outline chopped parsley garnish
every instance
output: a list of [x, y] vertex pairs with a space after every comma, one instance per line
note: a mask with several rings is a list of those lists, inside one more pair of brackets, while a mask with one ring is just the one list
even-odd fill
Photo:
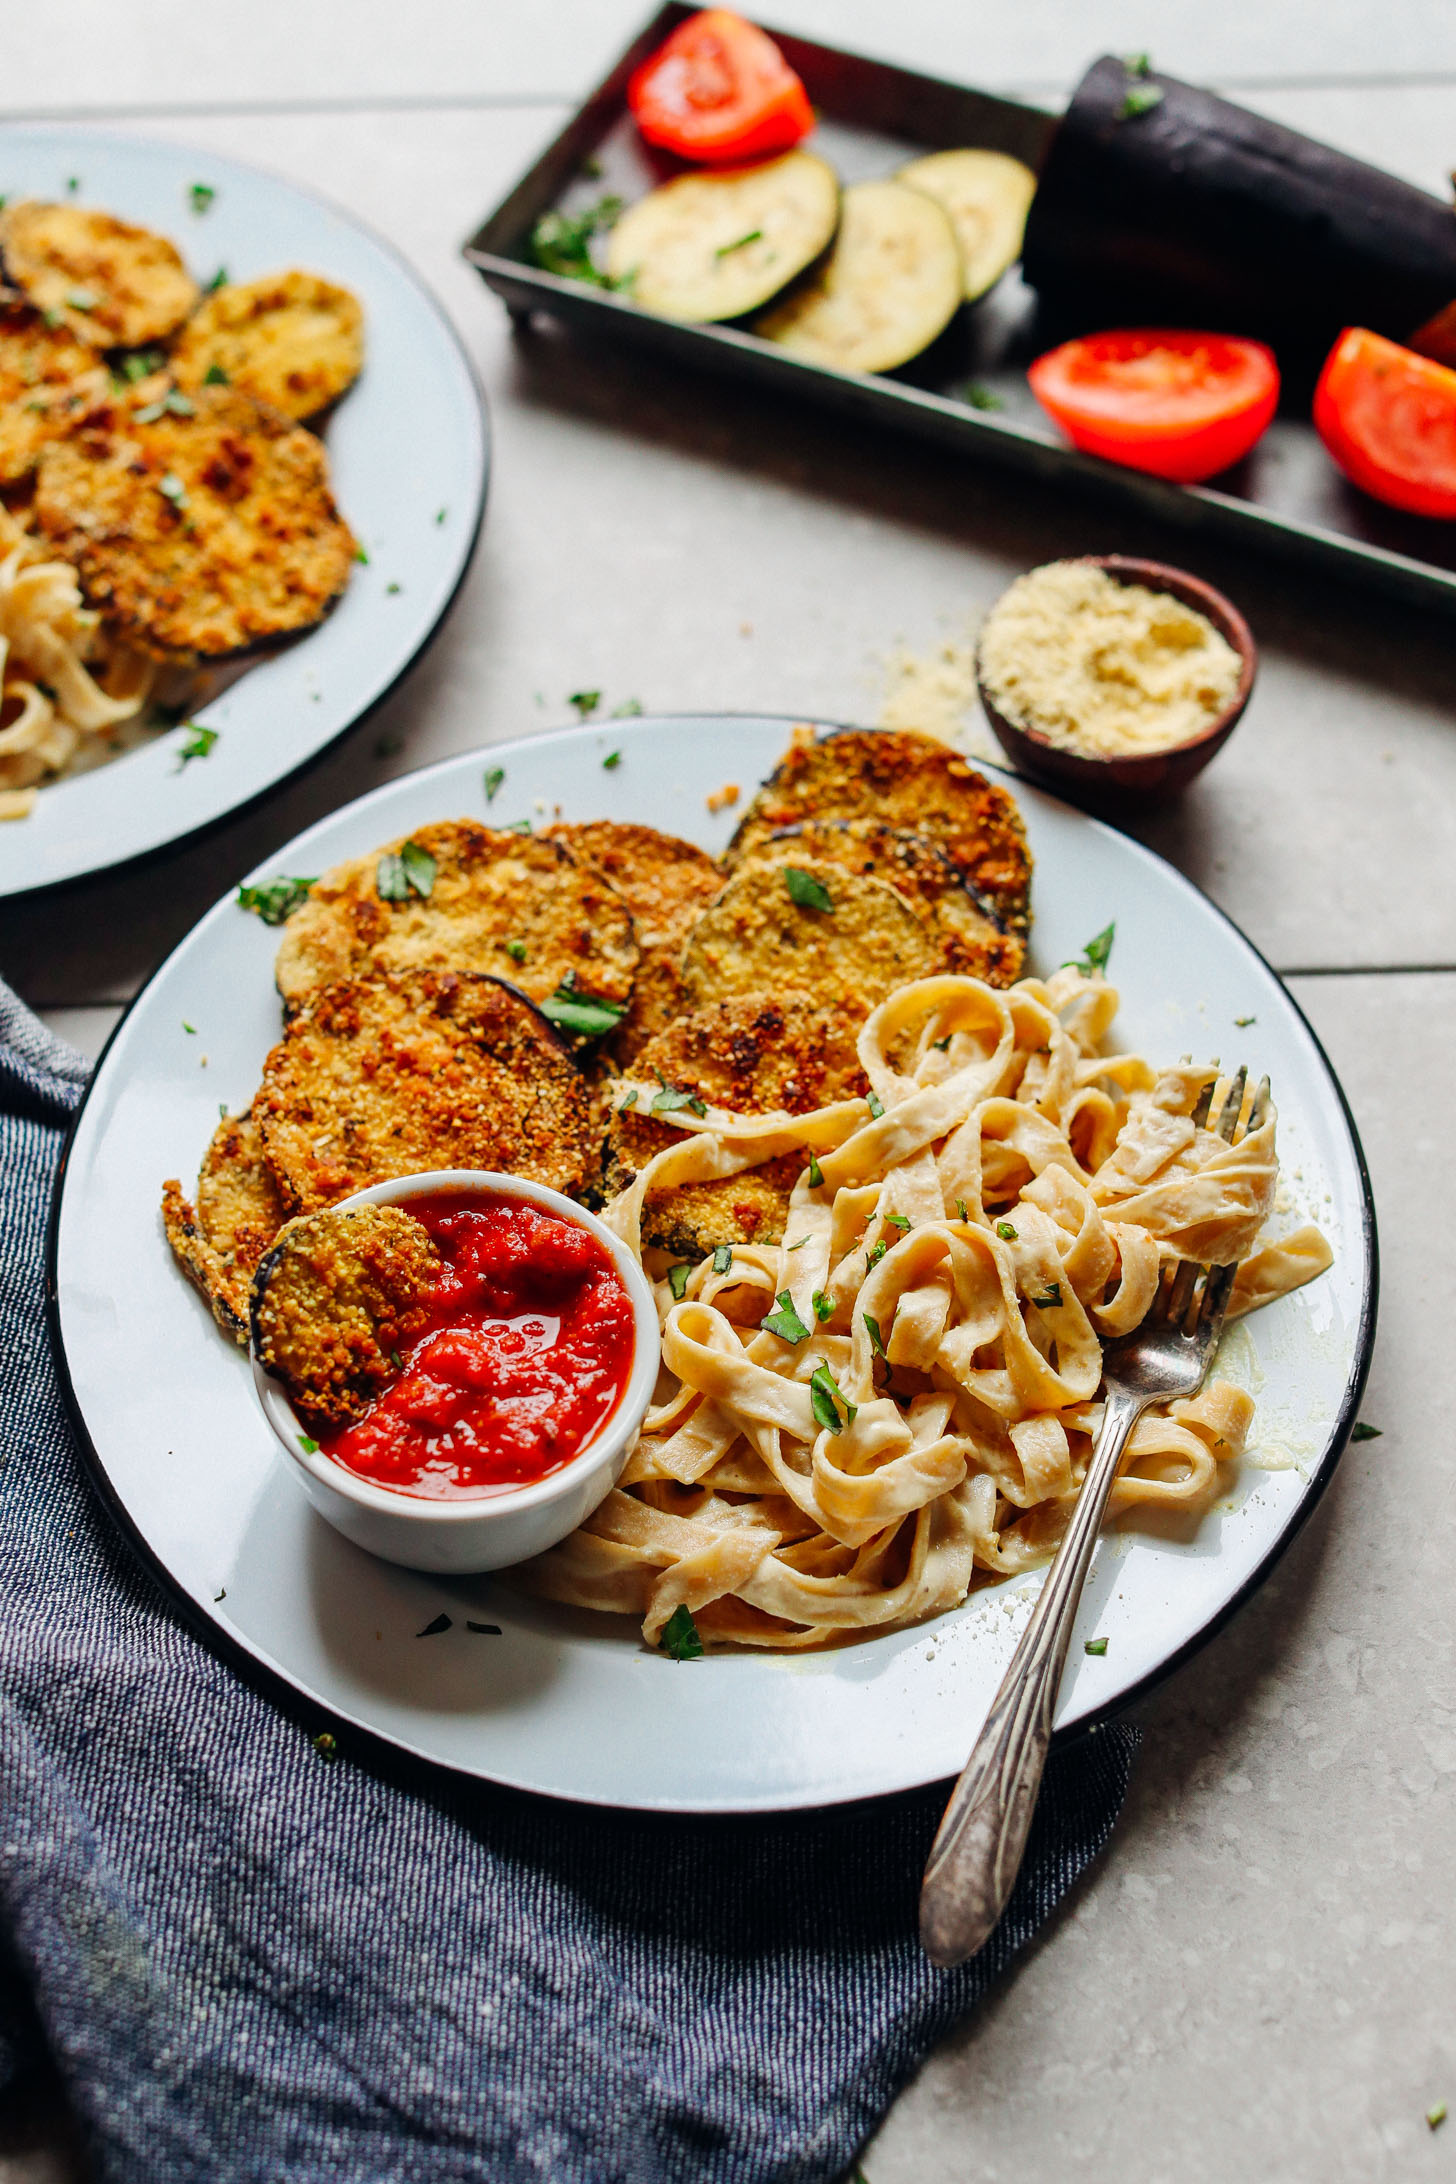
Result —
[[505, 769], [499, 766], [487, 768], [484, 774], [484, 785], [487, 802], [492, 802], [505, 780]]
[[636, 698], [629, 698], [612, 707], [609, 718], [622, 718], [641, 717], [644, 709], [640, 700]]
[[529, 819], [507, 819], [505, 827], [506, 834], [529, 834], [531, 830], [531, 823]]
[[732, 1246], [724, 1244], [715, 1247], [712, 1257], [712, 1270], [720, 1274], [729, 1272], [733, 1266], [734, 1256]]
[[835, 1307], [832, 1299], [822, 1290], [817, 1289], [812, 1292], [811, 1303], [816, 1319], [821, 1324], [827, 1323], [832, 1318]]
[[601, 702], [602, 694], [601, 690], [582, 690], [568, 695], [567, 703], [575, 709], [580, 719], [585, 720], [597, 711]]
[[196, 1026], [184, 1019], [182, 1022], [182, 1028], [184, 1032], [190, 1035], [196, 1035]]
[[704, 1650], [693, 1616], [685, 1603], [680, 1603], [665, 1623], [659, 1642], [660, 1648], [676, 1661], [691, 1661], [703, 1657]]
[[88, 314], [94, 311], [98, 300], [94, 293], [86, 289], [78, 288], [68, 292], [65, 300], [69, 307], [80, 312]]
[[357, 563], [368, 566], [370, 558], [367, 549], [362, 543], [357, 543], [354, 558]]
[[299, 1446], [302, 1452], [309, 1455], [317, 1452], [320, 1445], [317, 1440], [305, 1435], [300, 1435]]
[[629, 1090], [617, 1109], [618, 1114], [624, 1113], [636, 1106], [639, 1098], [639, 1092], [635, 1087]]
[[715, 260], [719, 260], [753, 243], [762, 239], [763, 232], [761, 228], [755, 228], [732, 241], [716, 248], [714, 254]]
[[862, 1319], [869, 1336], [873, 1352], [883, 1359], [887, 1358], [886, 1348], [878, 1321], [874, 1316], [864, 1313]]
[[884, 1105], [872, 1089], [867, 1099], [869, 1113], [872, 1119], [881, 1119], [886, 1111]]
[[575, 217], [555, 209], [539, 218], [532, 230], [529, 248], [535, 263], [549, 273], [609, 289], [625, 286], [625, 280], [614, 279], [601, 271], [593, 259], [590, 245], [597, 235], [611, 229], [622, 211], [623, 199], [609, 193]]
[[215, 361], [210, 363], [204, 375], [203, 385], [226, 385], [230, 384], [229, 376], [222, 366]]
[[786, 1244], [784, 1248], [790, 1252], [794, 1252], [802, 1248], [807, 1241], [807, 1237], [801, 1237], [793, 1242]]
[[824, 1181], [822, 1169], [815, 1152], [811, 1149], [809, 1154], [808, 1175], [810, 1186], [816, 1188], [821, 1187]]
[[1012, 1223], [1008, 1221], [997, 1221], [996, 1226], [997, 1236], [1006, 1241], [1013, 1241], [1018, 1239], [1018, 1232]]
[[653, 1100], [650, 1112], [654, 1115], [673, 1112], [686, 1108], [702, 1119], [707, 1113], [706, 1103], [696, 1094], [670, 1085], [659, 1074], [660, 1091]]
[[614, 770], [621, 764], [622, 754], [620, 749], [607, 753], [602, 761], [603, 770]]
[[1085, 1641], [1084, 1650], [1087, 1655], [1099, 1657], [1107, 1654], [1108, 1640], [1105, 1636]]
[[386, 595], [399, 595], [402, 591], [402, 587], [397, 581], [392, 581], [385, 586]]
[[1238, 1017], [1233, 1020], [1237, 1028], [1248, 1028], [1256, 1023], [1256, 1017], [1252, 1015]]
[[575, 986], [574, 974], [568, 973], [553, 994], [540, 1004], [542, 1012], [558, 1028], [586, 1038], [599, 1037], [614, 1029], [626, 1011], [627, 1003], [619, 1003], [580, 990]]
[[[820, 1363], [810, 1379], [811, 1405], [815, 1419], [824, 1430], [836, 1435], [847, 1426], [852, 1426], [857, 1415], [857, 1406], [849, 1402], [839, 1389], [827, 1365]], [[837, 1405], [843, 1405], [844, 1415], [842, 1419]]]
[[239, 906], [258, 915], [265, 925], [280, 926], [304, 900], [315, 881], [310, 877], [284, 877], [259, 886], [240, 886], [236, 897]]
[[1439, 2101], [1426, 2111], [1425, 2119], [1430, 2130], [1435, 2131], [1442, 2125], [1447, 2118], [1448, 2112], [1448, 2104], [1444, 2101]]
[[339, 1757], [336, 1739], [332, 1733], [326, 1731], [320, 1733], [312, 1739], [313, 1748], [322, 1760], [332, 1763]]
[[1165, 95], [1163, 89], [1155, 84], [1140, 81], [1128, 84], [1120, 111], [1120, 118], [1125, 119], [1138, 117], [1152, 110], [1161, 103]]
[[167, 413], [182, 416], [196, 415], [195, 404], [178, 389], [172, 388], [158, 399], [135, 412], [137, 423], [151, 423]]
[[809, 872], [787, 865], [783, 870], [784, 881], [790, 898], [797, 907], [832, 913], [834, 905], [827, 888]]
[[448, 511], [447, 507], [443, 506], [437, 510], [434, 519], [436, 525], [443, 525], [447, 519]]
[[220, 265], [204, 288], [203, 294], [212, 294], [218, 292], [229, 281], [226, 267]]
[[452, 1626], [452, 1618], [447, 1614], [441, 1613], [415, 1635], [421, 1638], [441, 1634], [449, 1630]]
[[404, 1361], [402, 1355], [398, 1349], [391, 1349], [389, 1356], [391, 1364], [396, 1371], [404, 1371]]
[[159, 350], [151, 349], [133, 351], [122, 359], [122, 372], [129, 383], [136, 384], [163, 368], [165, 361], [164, 353]]
[[908, 1232], [912, 1225], [910, 1219], [900, 1214], [888, 1213], [881, 1216], [884, 1223], [897, 1229], [903, 1234]]
[[1082, 957], [1078, 959], [1068, 959], [1069, 966], [1078, 968], [1086, 977], [1104, 973], [1112, 950], [1116, 930], [1115, 921], [1087, 943]]
[[685, 1297], [689, 1278], [693, 1270], [691, 1262], [683, 1262], [672, 1265], [668, 1271], [668, 1279], [671, 1292], [675, 1301], [682, 1301]]
[[408, 901], [411, 893], [423, 900], [431, 896], [437, 872], [437, 860], [413, 839], [406, 841], [399, 852], [385, 852], [379, 857], [376, 867], [376, 889], [381, 899], [400, 903]]
[[1124, 61], [1125, 74], [1132, 78], [1147, 78], [1151, 72], [1151, 62], [1149, 54], [1145, 52], [1136, 52], [1125, 56]]
[[1047, 1310], [1059, 1307], [1062, 1303], [1061, 1284], [1052, 1281], [1044, 1293], [1031, 1296], [1029, 1300], [1036, 1307]]
[[951, 1035], [947, 1035], [939, 1040], [932, 1042], [932, 1048], [936, 1051], [947, 1051], [951, 1042]]
[[81, 185], [80, 177], [74, 175], [67, 178], [66, 185], [67, 193], [74, 196], [79, 192]]
[[159, 480], [158, 489], [176, 508], [181, 509], [187, 505], [188, 497], [183, 481], [173, 472], [169, 471]]
[[517, 965], [526, 961], [527, 952], [526, 944], [519, 940], [509, 940], [504, 943], [505, 951]]
[[810, 1331], [798, 1314], [789, 1291], [785, 1290], [778, 1295], [778, 1311], [765, 1317], [760, 1327], [792, 1345], [798, 1345], [808, 1338]]
[[217, 194], [214, 186], [199, 182], [195, 182], [189, 186], [189, 200], [193, 213], [200, 216], [209, 210]]
[[193, 760], [207, 757], [219, 740], [219, 730], [188, 723], [190, 730], [187, 740], [179, 748], [179, 770]]
[[867, 1271], [873, 1271], [874, 1268], [885, 1255], [888, 1247], [885, 1241], [881, 1238], [867, 1254]]
[[1005, 407], [1001, 398], [980, 382], [968, 381], [962, 390], [962, 398], [971, 408], [984, 412], [998, 411]]
[[1362, 1442], [1375, 1438], [1383, 1437], [1383, 1430], [1360, 1420], [1353, 1428], [1350, 1436], [1351, 1442]]

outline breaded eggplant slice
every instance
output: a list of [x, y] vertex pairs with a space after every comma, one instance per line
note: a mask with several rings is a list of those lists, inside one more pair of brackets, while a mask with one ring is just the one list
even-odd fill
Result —
[[438, 1169], [489, 1170], [519, 1175], [571, 1194], [580, 1191], [591, 1164], [589, 1101], [583, 1080], [551, 1027], [527, 1000], [493, 977], [418, 970], [396, 976], [347, 979], [313, 996], [289, 1023], [283, 1039], [269, 1054], [254, 1106], [269, 1167], [288, 1214], [312, 1213], [378, 1181]]
[[610, 1040], [610, 1054], [624, 1067], [643, 1045], [674, 1021], [685, 1006], [677, 967], [683, 946], [696, 919], [722, 887], [722, 875], [711, 858], [693, 844], [642, 824], [599, 821], [553, 826], [547, 834], [603, 872], [626, 903], [632, 917], [639, 953], [630, 1010]]
[[248, 1341], [248, 1291], [256, 1268], [284, 1222], [285, 1210], [265, 1161], [257, 1123], [251, 1110], [237, 1116], [225, 1116], [214, 1132], [198, 1178], [195, 1208], [184, 1196], [178, 1180], [166, 1182], [163, 1195], [163, 1217], [168, 1240], [183, 1269], [205, 1297], [220, 1327], [242, 1345]]
[[0, 310], [0, 486], [14, 485], [30, 475], [46, 442], [69, 431], [74, 421], [107, 393], [108, 376], [93, 350], [76, 341], [62, 325], [48, 326], [39, 314], [23, 305]]
[[919, 917], [938, 952], [940, 970], [982, 979], [995, 987], [1009, 987], [1021, 974], [1026, 949], [1020, 936], [1003, 932], [987, 904], [981, 901], [939, 845], [929, 837], [872, 820], [807, 822], [757, 843], [751, 862], [797, 867], [807, 856], [892, 885]]
[[714, 1000], [798, 992], [814, 1003], [857, 1002], [862, 1015], [896, 988], [940, 969], [939, 951], [906, 899], [883, 880], [863, 877], [806, 853], [783, 865], [747, 858], [736, 867], [726, 886], [693, 928], [682, 954], [681, 977], [686, 1004], [694, 1009]]
[[7, 206], [0, 215], [0, 252], [6, 275], [39, 311], [56, 319], [93, 350], [135, 346], [166, 340], [192, 311], [199, 292], [174, 245], [163, 236], [125, 222], [106, 212], [73, 205], [26, 200]]
[[326, 1211], [288, 1223], [257, 1269], [251, 1288], [250, 1323], [253, 1353], [282, 1384], [296, 1410], [316, 1430], [336, 1430], [362, 1418], [398, 1367], [399, 1354], [426, 1331], [428, 1297], [444, 1271], [443, 1262], [424, 1226], [400, 1206], [369, 1206], [343, 1211]]
[[270, 277], [225, 285], [207, 297], [184, 328], [170, 355], [177, 384], [188, 391], [219, 382], [239, 388], [297, 421], [313, 417], [337, 400], [357, 379], [364, 359], [363, 312], [352, 292], [308, 271], [290, 270]]
[[358, 549], [331, 496], [327, 455], [316, 436], [241, 392], [207, 387], [176, 399], [184, 409], [165, 407], [145, 386], [90, 410], [66, 439], [44, 448], [38, 468], [34, 511], [43, 537], [80, 570], [85, 595], [137, 649], [160, 655], [224, 656], [316, 625], [344, 589]]
[[[781, 1110], [797, 1114], [868, 1092], [854, 1045], [865, 1011], [857, 1007], [821, 1008], [799, 998], [722, 1001], [684, 1016], [644, 1047], [633, 1063], [632, 1075], [650, 1079], [659, 1073], [669, 1087], [695, 1093], [707, 1102], [746, 1114]], [[651, 1197], [643, 1211], [644, 1241], [695, 1259], [723, 1244], [779, 1240], [792, 1190], [806, 1162], [797, 1151], [732, 1178], [671, 1188]], [[639, 1106], [611, 1117], [607, 1150], [607, 1189], [613, 1194], [627, 1187], [650, 1158], [683, 1135], [667, 1120], [654, 1117]]]
[[632, 996], [638, 953], [628, 906], [595, 865], [581, 861], [559, 840], [521, 835], [464, 819], [434, 823], [365, 857], [339, 865], [314, 882], [304, 903], [290, 916], [274, 968], [278, 988], [288, 1009], [340, 978], [423, 969], [472, 971], [506, 978], [537, 1004], [546, 1000], [569, 978], [578, 991], [625, 1009]]
[[808, 820], [871, 818], [934, 837], [1009, 932], [1025, 935], [1030, 919], [1031, 859], [1021, 818], [1010, 795], [939, 741], [905, 731], [844, 730], [794, 743], [747, 809], [723, 862], [730, 868], [767, 835]]

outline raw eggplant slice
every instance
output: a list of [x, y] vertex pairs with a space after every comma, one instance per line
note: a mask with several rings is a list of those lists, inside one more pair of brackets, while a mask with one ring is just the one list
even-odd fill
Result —
[[1036, 174], [1017, 159], [995, 150], [966, 148], [934, 153], [899, 169], [897, 179], [934, 197], [948, 214], [961, 251], [964, 299], [972, 303], [989, 291], [1020, 255], [1024, 228], [1036, 185]]
[[846, 371], [868, 373], [892, 370], [920, 353], [944, 330], [962, 299], [961, 255], [949, 216], [935, 198], [896, 179], [857, 183], [844, 191], [835, 246], [822, 267], [754, 321], [753, 331], [806, 361]]
[[608, 251], [608, 272], [642, 307], [658, 315], [694, 324], [730, 320], [757, 309], [816, 259], [833, 237], [839, 214], [839, 182], [832, 168], [812, 154], [794, 151], [775, 159], [733, 169], [680, 175], [626, 210], [613, 228]]

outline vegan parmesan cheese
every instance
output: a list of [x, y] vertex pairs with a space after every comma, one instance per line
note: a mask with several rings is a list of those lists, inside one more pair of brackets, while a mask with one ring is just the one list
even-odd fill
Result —
[[1243, 668], [1239, 655], [1206, 616], [1167, 593], [1121, 581], [1088, 562], [1062, 561], [1036, 568], [1014, 582], [989, 613], [979, 636], [979, 676], [992, 703], [1013, 724], [1083, 758], [1137, 756], [1187, 743], [1209, 728], [1235, 697]]

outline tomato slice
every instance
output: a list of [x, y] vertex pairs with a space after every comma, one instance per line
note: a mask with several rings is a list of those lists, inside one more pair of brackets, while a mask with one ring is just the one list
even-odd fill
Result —
[[1313, 421], [1330, 455], [1350, 479], [1363, 490], [1395, 507], [1430, 517], [1456, 519], [1456, 372], [1364, 328], [1348, 328], [1339, 336], [1323, 368], [1314, 396]]
[[1140, 329], [1102, 332], [1068, 342], [1037, 359], [1027, 374], [1036, 398], [1078, 449], [1179, 482], [1198, 482], [1232, 465], [1251, 449], [1273, 417], [1279, 397], [1279, 371], [1272, 352], [1260, 342], [1208, 332]]
[[781, 151], [799, 142], [814, 127], [814, 115], [803, 85], [769, 35], [732, 11], [713, 7], [684, 22], [630, 78], [627, 102], [647, 140], [692, 161], [709, 162], [742, 160]]

